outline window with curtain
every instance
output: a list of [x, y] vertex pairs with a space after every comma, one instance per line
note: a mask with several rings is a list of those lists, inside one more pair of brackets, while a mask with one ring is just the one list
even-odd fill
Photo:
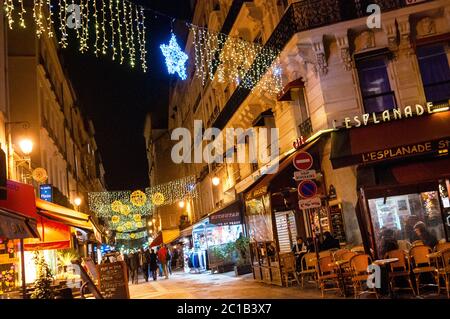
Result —
[[395, 95], [391, 88], [387, 70], [387, 57], [383, 54], [378, 56], [357, 60], [356, 64], [358, 72], [360, 87], [362, 95], [365, 112], [369, 113], [376, 112], [382, 112], [386, 110], [394, 109], [396, 106]]
[[417, 56], [423, 84], [427, 101], [430, 102], [439, 102], [448, 101], [450, 98], [450, 73], [449, 62], [445, 50], [445, 44], [435, 44], [433, 45], [417, 47]]

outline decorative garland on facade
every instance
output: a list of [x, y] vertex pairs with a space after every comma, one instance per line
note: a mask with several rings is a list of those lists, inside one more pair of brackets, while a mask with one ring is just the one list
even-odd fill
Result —
[[274, 94], [278, 94], [282, 89], [282, 76], [279, 58], [279, 50], [272, 48], [268, 48], [260, 44], [246, 41], [240, 38], [233, 37], [217, 32], [213, 32], [205, 28], [192, 25], [191, 30], [193, 37], [196, 75], [202, 80], [203, 86], [208, 79], [212, 80], [216, 79], [220, 82], [233, 82], [246, 88], [252, 90], [261, 90]]
[[147, 195], [141, 191], [130, 192], [132, 191], [113, 191], [111, 192], [94, 192], [88, 193], [88, 201], [90, 209], [95, 212], [98, 217], [110, 219], [114, 216], [117, 216], [123, 218], [129, 215], [134, 216], [134, 215], [147, 216], [151, 214], [152, 210], [152, 205], [151, 201], [147, 200]]
[[131, 240], [140, 239], [148, 236], [146, 229], [145, 231], [136, 232], [128, 233], [122, 233], [118, 232], [116, 235], [116, 240]]
[[192, 175], [163, 184], [152, 187], [146, 189], [147, 196], [151, 199], [153, 206], [159, 206], [170, 205], [179, 201], [197, 197], [198, 193], [196, 185], [196, 179], [195, 175]]

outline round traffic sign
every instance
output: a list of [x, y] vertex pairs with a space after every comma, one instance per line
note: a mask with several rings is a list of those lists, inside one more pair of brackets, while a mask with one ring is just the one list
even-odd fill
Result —
[[313, 159], [311, 155], [309, 153], [305, 152], [301, 152], [297, 154], [296, 154], [293, 159], [293, 164], [296, 169], [301, 170], [308, 170], [312, 167], [313, 163]]
[[310, 180], [304, 180], [306, 181], [302, 181], [298, 186], [298, 193], [303, 199], [311, 198], [317, 195], [317, 191], [318, 189], [316, 183]]

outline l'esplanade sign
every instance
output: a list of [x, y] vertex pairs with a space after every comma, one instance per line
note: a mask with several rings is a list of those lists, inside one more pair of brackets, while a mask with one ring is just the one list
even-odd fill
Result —
[[[357, 115], [353, 117], [345, 117], [344, 120], [345, 128], [349, 129], [353, 127], [357, 127], [366, 126], [369, 124], [377, 124], [387, 122], [394, 120], [406, 119], [415, 116], [420, 116], [426, 114], [431, 114], [437, 112], [433, 108], [433, 103], [429, 102], [424, 106], [417, 104], [414, 106], [407, 106], [403, 109], [397, 108], [383, 111], [381, 114], [376, 112], [363, 114], [364, 115]], [[336, 128], [336, 121], [333, 121], [333, 127]]]

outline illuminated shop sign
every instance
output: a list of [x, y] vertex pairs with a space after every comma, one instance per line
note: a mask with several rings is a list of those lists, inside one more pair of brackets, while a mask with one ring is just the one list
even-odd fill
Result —
[[[381, 113], [367, 113], [362, 115], [358, 115], [351, 117], [345, 117], [343, 121], [344, 127], [348, 129], [353, 127], [357, 127], [366, 126], [370, 124], [377, 124], [382, 123], [389, 122], [393, 120], [398, 120], [410, 118], [416, 116], [421, 116], [425, 114], [429, 114], [436, 113], [442, 111], [446, 111], [450, 108], [447, 107], [436, 109], [433, 108], [433, 103], [429, 102], [424, 106], [417, 104], [414, 106], [407, 106], [403, 109], [398, 109], [386, 110]], [[335, 129], [337, 128], [336, 121], [333, 121], [333, 126]]]
[[419, 143], [403, 146], [395, 147], [377, 151], [368, 152], [362, 154], [362, 159], [363, 163], [367, 163], [404, 157], [419, 155], [423, 155], [427, 154], [436, 153], [439, 155], [443, 155], [447, 154], [450, 147], [450, 137], [446, 138], [427, 142]]

